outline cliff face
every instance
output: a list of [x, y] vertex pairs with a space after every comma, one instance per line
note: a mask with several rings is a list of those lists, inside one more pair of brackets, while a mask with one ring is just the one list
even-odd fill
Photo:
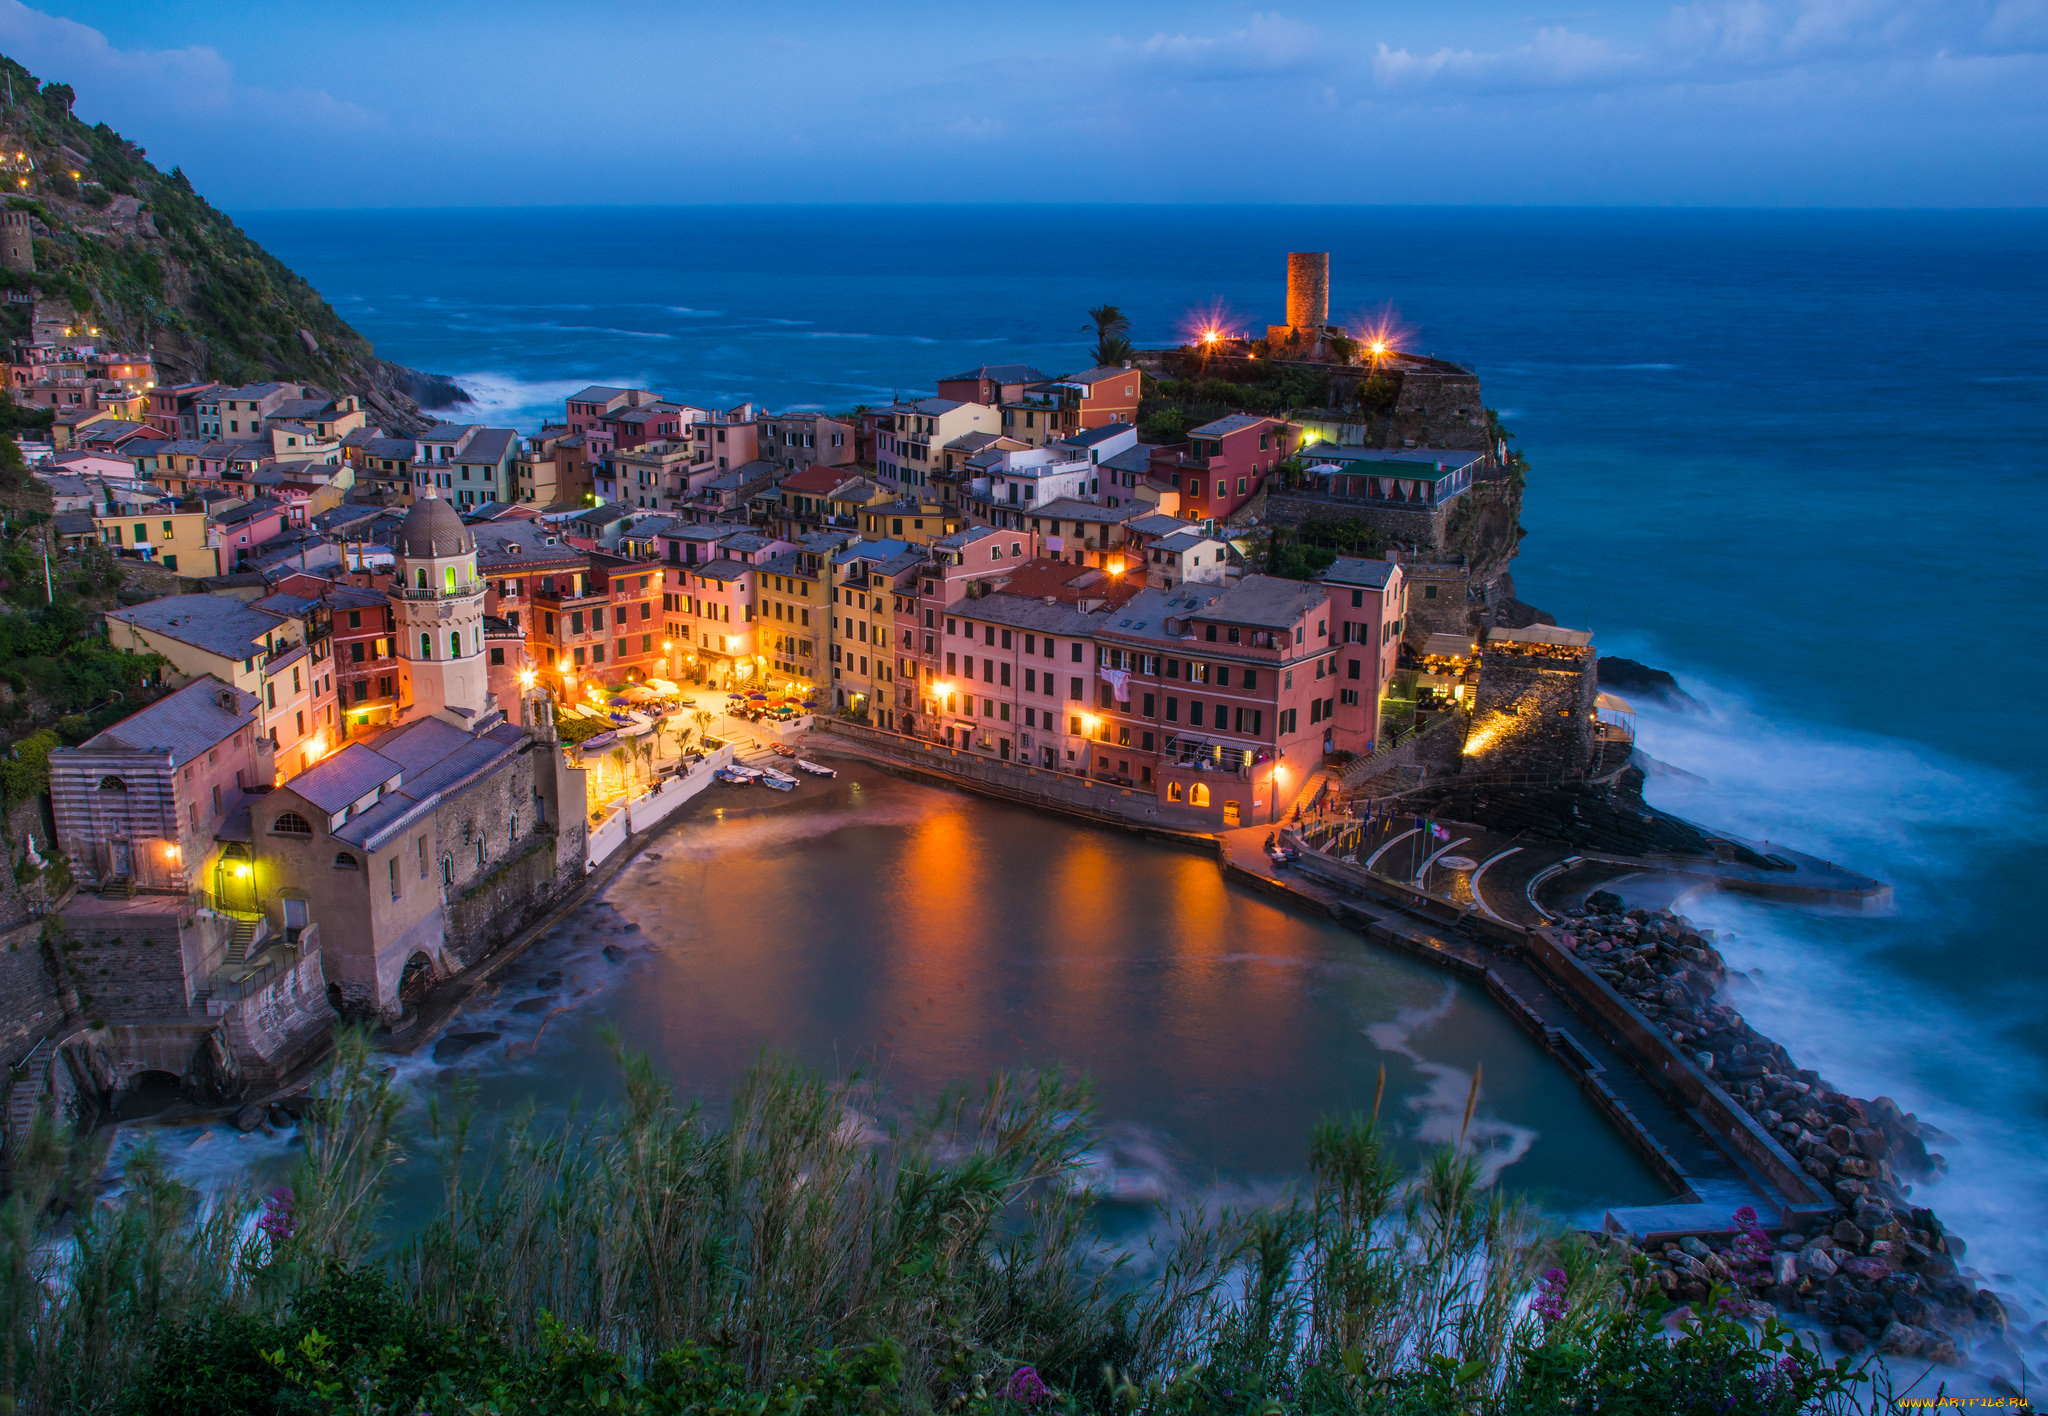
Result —
[[[339, 318], [313, 287], [256, 243], [195, 191], [179, 169], [161, 173], [138, 147], [103, 124], [89, 126], [71, 113], [71, 90], [63, 84], [42, 85], [17, 62], [0, 57], [0, 72], [12, 83], [13, 103], [0, 102], [0, 180], [10, 207], [32, 216], [34, 271], [0, 270], [8, 300], [0, 309], [0, 332], [13, 339], [29, 336], [34, 310], [101, 330], [100, 346], [153, 353], [162, 383], [212, 379], [235, 384], [277, 377], [360, 395], [395, 432], [431, 422], [421, 409], [445, 406], [460, 397], [452, 382], [380, 360], [367, 340]], [[34, 305], [24, 298], [32, 289], [42, 297]]]

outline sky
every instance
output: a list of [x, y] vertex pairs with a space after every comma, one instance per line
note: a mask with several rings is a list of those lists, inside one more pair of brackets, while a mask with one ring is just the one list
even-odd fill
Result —
[[184, 0], [0, 0], [0, 52], [76, 89], [79, 116], [113, 125], [228, 209], [969, 201], [1782, 206], [2038, 206], [2048, 200], [2048, 0], [1716, 0], [1546, 8], [1510, 0], [1285, 0], [1267, 5], [1033, 0], [1031, 4], [563, 1]]

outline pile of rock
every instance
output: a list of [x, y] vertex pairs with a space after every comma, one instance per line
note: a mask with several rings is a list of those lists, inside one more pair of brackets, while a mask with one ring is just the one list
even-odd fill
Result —
[[1930, 1210], [1910, 1205], [1909, 1181], [1946, 1169], [1944, 1158], [1927, 1150], [1924, 1128], [1888, 1098], [1857, 1099], [1834, 1090], [1717, 998], [1728, 974], [1709, 932], [1668, 911], [1626, 910], [1614, 895], [1600, 891], [1562, 921], [1561, 936], [1574, 955], [1658, 1026], [1766, 1130], [1837, 1201], [1834, 1215], [1810, 1231], [1780, 1234], [1771, 1253], [1758, 1252], [1759, 1231], [1714, 1245], [1694, 1237], [1650, 1252], [1652, 1278], [1679, 1302], [1704, 1299], [1709, 1282], [1746, 1291], [1830, 1328], [1837, 1347], [1856, 1353], [1874, 1341], [1886, 1353], [1953, 1363], [1963, 1351], [2016, 1374], [2021, 1360], [2009, 1336], [2010, 1306], [1958, 1268], [1964, 1247]]

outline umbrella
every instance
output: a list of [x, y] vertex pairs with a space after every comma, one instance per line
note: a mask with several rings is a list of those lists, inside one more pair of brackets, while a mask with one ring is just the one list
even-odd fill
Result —
[[759, 692], [753, 692], [746, 696], [748, 700], [752, 701], [767, 702], [767, 695]]
[[744, 700], [745, 695], [738, 692], [732, 692], [728, 694], [728, 698], [734, 700]]

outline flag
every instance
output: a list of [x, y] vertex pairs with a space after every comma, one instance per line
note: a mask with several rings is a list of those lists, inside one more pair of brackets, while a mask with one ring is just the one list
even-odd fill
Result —
[[1430, 829], [1433, 839], [1447, 842], [1450, 838], [1450, 832], [1440, 824], [1432, 823]]

